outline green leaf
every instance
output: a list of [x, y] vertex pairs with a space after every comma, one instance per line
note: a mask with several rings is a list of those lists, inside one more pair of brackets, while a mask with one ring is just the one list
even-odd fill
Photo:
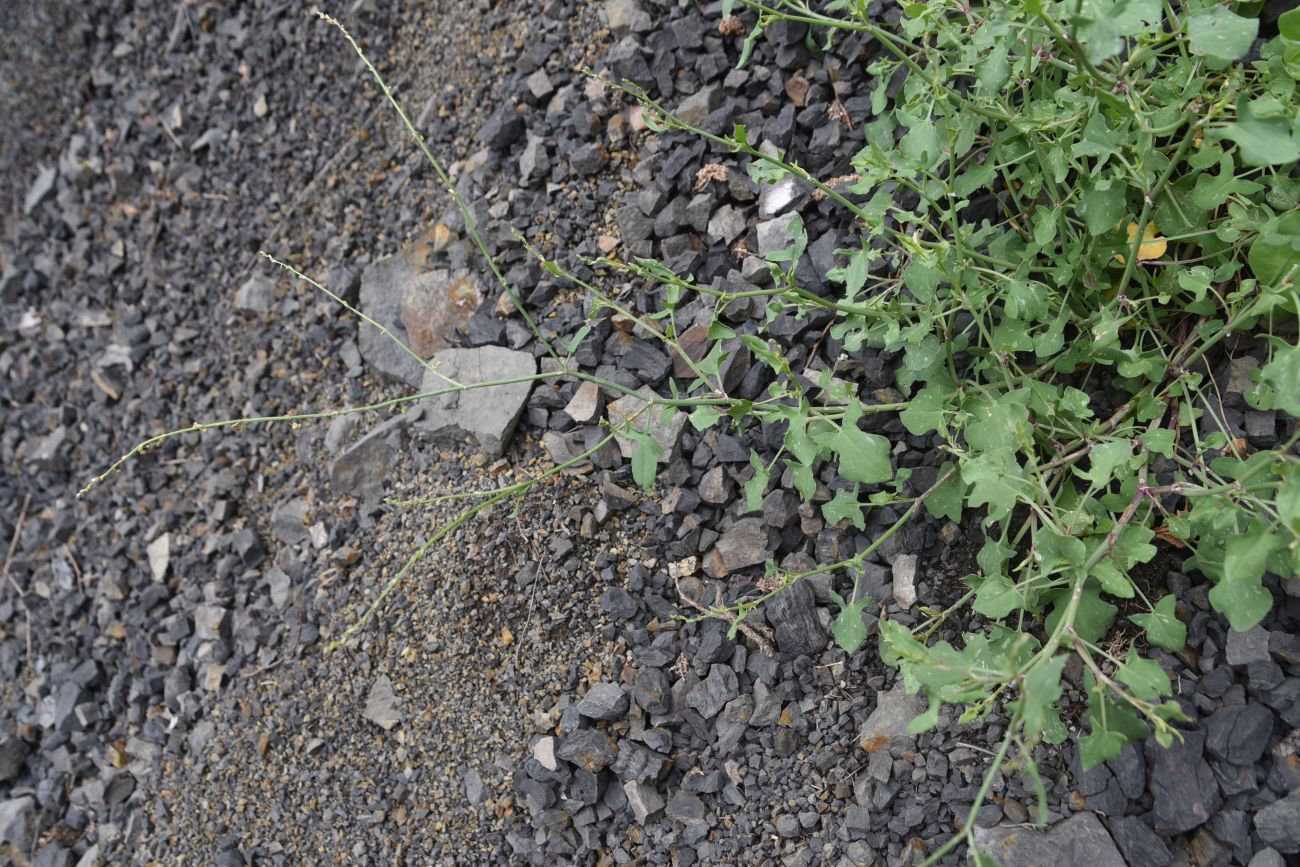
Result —
[[872, 601], [870, 597], [865, 595], [851, 603], [846, 603], [838, 593], [828, 588], [829, 595], [841, 610], [831, 625], [831, 632], [838, 645], [847, 653], [855, 653], [865, 642], [868, 635], [868, 630], [862, 618], [862, 612]]
[[1138, 437], [1151, 452], [1168, 457], [1172, 457], [1175, 438], [1175, 431], [1165, 428], [1156, 428], [1144, 432]]
[[976, 556], [977, 563], [984, 574], [989, 575], [1002, 572], [1004, 567], [1012, 556], [1016, 553], [1015, 549], [989, 535]]
[[928, 303], [934, 298], [934, 292], [940, 281], [940, 273], [934, 265], [927, 263], [920, 259], [914, 259], [903, 271], [904, 284], [916, 299], [923, 303]]
[[939, 431], [943, 429], [944, 408], [944, 397], [947, 390], [931, 384], [917, 392], [911, 399], [907, 408], [900, 412], [899, 418], [908, 432], [916, 436], [921, 436], [932, 431]]
[[1124, 747], [1129, 743], [1129, 739], [1121, 733], [1102, 729], [1093, 731], [1079, 740], [1080, 760], [1084, 771], [1090, 770], [1118, 756]]
[[1258, 33], [1259, 25], [1258, 19], [1238, 16], [1221, 5], [1215, 4], [1202, 11], [1187, 17], [1187, 28], [1192, 54], [1227, 63], [1237, 60], [1249, 51]]
[[1030, 433], [1028, 409], [1025, 404], [1026, 390], [1020, 389], [1003, 395], [991, 394], [971, 408], [972, 421], [966, 425], [965, 437], [968, 444], [972, 449], [989, 451], [1004, 447], [1011, 447], [1025, 441]]
[[1235, 631], [1243, 632], [1258, 624], [1273, 606], [1273, 597], [1269, 590], [1262, 586], [1261, 580], [1269, 557], [1281, 541], [1275, 534], [1256, 527], [1251, 533], [1230, 537], [1225, 545], [1222, 577], [1208, 595], [1215, 609], [1224, 614]]
[[931, 700], [927, 709], [912, 719], [907, 728], [908, 734], [919, 734], [931, 730], [937, 725], [940, 706], [938, 701]]
[[1109, 558], [1099, 563], [1091, 570], [1090, 575], [1098, 580], [1104, 592], [1114, 597], [1126, 599], [1133, 598], [1135, 592], [1131, 581], [1126, 573]]
[[1300, 537], [1300, 464], [1291, 463], [1283, 476], [1275, 501], [1276, 507], [1283, 526], [1287, 528], [1293, 533]]
[[1082, 541], [1073, 537], [1059, 534], [1051, 530], [1043, 529], [1034, 536], [1034, 545], [1040, 559], [1040, 569], [1044, 574], [1064, 566], [1082, 566], [1087, 555], [1086, 547]]
[[862, 404], [855, 398], [846, 407], [840, 424], [831, 435], [819, 440], [820, 444], [832, 450], [838, 458], [837, 469], [841, 477], [849, 481], [871, 484], [886, 482], [893, 477], [893, 469], [890, 459], [890, 442], [879, 435], [869, 434], [858, 429], [857, 424], [862, 415]]
[[1148, 734], [1149, 728], [1136, 714], [1127, 703], [1111, 701], [1104, 688], [1099, 688], [1091, 672], [1086, 672], [1085, 683], [1090, 699], [1087, 718], [1092, 732], [1080, 740], [1080, 757], [1084, 770], [1089, 770], [1117, 756], [1126, 744], [1140, 740]]
[[1187, 626], [1177, 619], [1175, 612], [1176, 600], [1175, 595], [1171, 594], [1162, 598], [1154, 607], [1150, 614], [1132, 614], [1127, 618], [1146, 631], [1147, 639], [1153, 644], [1172, 653], [1180, 652], [1185, 646], [1187, 634]]
[[1060, 697], [1062, 686], [1062, 673], [1068, 658], [1068, 654], [1060, 654], [1033, 666], [1026, 675], [1020, 699], [1013, 703], [1019, 707], [1026, 736], [1031, 741], [1040, 736], [1049, 725], [1049, 719], [1056, 718], [1059, 722], [1059, 714], [1052, 706]]
[[693, 427], [698, 431], [702, 431], [711, 427], [721, 418], [721, 414], [715, 407], [709, 406], [700, 406], [690, 413], [688, 418]]
[[721, 15], [724, 17], [728, 17], [732, 15], [736, 0], [722, 0], [721, 7]]
[[1080, 4], [1082, 13], [1077, 20], [1077, 34], [1086, 45], [1088, 61], [1096, 64], [1117, 53], [1124, 47], [1124, 39], [1139, 36], [1149, 25], [1161, 19], [1161, 5], [1159, 0], [1085, 0]]
[[1266, 287], [1277, 287], [1288, 279], [1294, 284], [1300, 267], [1300, 211], [1294, 211], [1266, 224], [1248, 252], [1248, 262], [1257, 279]]
[[1076, 467], [1076, 473], [1090, 482], [1093, 487], [1098, 488], [1104, 487], [1114, 478], [1116, 470], [1127, 462], [1132, 455], [1132, 444], [1128, 439], [1107, 441], [1093, 447], [1089, 455], [1090, 467], [1087, 472], [1081, 472]]
[[865, 530], [865, 521], [861, 504], [855, 492], [842, 489], [837, 491], [832, 499], [822, 505], [823, 516], [829, 525], [837, 525], [841, 520], [850, 519], [855, 527], [861, 531]]
[[[1090, 581], [1082, 591], [1073, 624], [1076, 633], [1085, 641], [1094, 644], [1104, 637], [1114, 619], [1118, 609], [1100, 598], [1099, 590]], [[1066, 612], [1072, 590], [1067, 587], [1052, 594], [1049, 598], [1054, 608], [1043, 623], [1049, 633], [1054, 633], [1059, 622]]]
[[659, 454], [664, 450], [651, 436], [643, 432], [629, 429], [624, 434], [634, 439], [636, 444], [631, 461], [631, 468], [634, 481], [648, 492], [653, 488], [656, 475], [656, 468]]
[[1197, 180], [1192, 192], [1192, 201], [1198, 207], [1204, 210], [1211, 210], [1224, 204], [1232, 196], [1249, 196], [1263, 189], [1261, 185], [1236, 176], [1231, 156], [1225, 153], [1221, 158], [1217, 177], [1206, 172], [1197, 176]]
[[1158, 552], [1150, 542], [1155, 533], [1149, 527], [1139, 524], [1127, 524], [1116, 539], [1110, 558], [1126, 569], [1131, 569], [1135, 564], [1150, 562]]
[[1133, 696], [1143, 701], [1156, 702], [1170, 692], [1170, 679], [1157, 662], [1140, 656], [1131, 646], [1125, 661], [1116, 669], [1116, 679], [1128, 686]]
[[1025, 606], [1024, 594], [1019, 587], [1003, 575], [995, 573], [981, 579], [972, 604], [973, 610], [993, 620], [1000, 620], [1012, 612]]
[[[954, 472], [950, 477], [936, 488], [925, 501], [926, 510], [935, 518], [945, 518], [957, 522], [961, 520], [962, 507], [966, 494], [966, 486], [961, 480], [960, 474]], [[940, 477], [951, 468], [953, 464], [945, 462], [939, 471]]]
[[1289, 11], [1280, 16], [1277, 21], [1280, 35], [1290, 42], [1300, 42], [1300, 7]]
[[1021, 469], [1010, 447], [1005, 446], [967, 459], [961, 466], [961, 479], [971, 487], [967, 502], [972, 507], [988, 505], [988, 519], [995, 522], [1007, 517], [1017, 501], [1019, 494], [1027, 488], [1028, 481], [1019, 475]]
[[1237, 143], [1243, 164], [1250, 166], [1266, 166], [1286, 164], [1300, 159], [1300, 150], [1293, 136], [1289, 118], [1280, 114], [1264, 111], [1257, 100], [1238, 104], [1238, 119], [1234, 122], [1223, 124], [1216, 134]]
[[770, 471], [757, 454], [751, 451], [750, 464], [754, 469], [754, 473], [744, 486], [747, 512], [761, 511], [764, 494], [766, 488], [770, 480]]
[[1004, 282], [1005, 299], [1004, 306], [1008, 315], [1020, 320], [1037, 321], [1044, 317], [1047, 312], [1046, 286], [1038, 281], [1013, 278]]

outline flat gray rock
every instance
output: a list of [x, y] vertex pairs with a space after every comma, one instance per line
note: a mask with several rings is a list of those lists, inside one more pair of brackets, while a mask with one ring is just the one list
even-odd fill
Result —
[[976, 827], [973, 832], [977, 844], [983, 852], [992, 856], [1004, 867], [1116, 867], [1127, 867], [1114, 842], [1098, 818], [1093, 813], [1083, 812], [1057, 824], [1045, 832], [1016, 827], [998, 826], [991, 828]]
[[269, 313], [274, 305], [276, 281], [268, 276], [260, 274], [253, 274], [241, 286], [237, 291], [235, 297], [235, 305], [237, 309], [252, 313]]
[[[419, 243], [402, 252], [373, 263], [363, 272], [360, 289], [360, 310], [405, 344], [418, 356], [425, 359], [456, 344], [456, 330], [464, 330], [472, 314], [482, 302], [483, 294], [476, 277], [468, 272], [426, 268], [430, 251]], [[385, 376], [419, 387], [427, 370], [420, 362], [371, 323], [363, 321], [360, 326], [359, 350], [366, 363]]]
[[1172, 855], [1162, 839], [1138, 816], [1108, 818], [1106, 823], [1113, 839], [1130, 867], [1163, 867], [1171, 861]]
[[1225, 653], [1227, 662], [1231, 665], [1237, 666], [1270, 660], [1269, 649], [1270, 633], [1260, 625], [1243, 632], [1230, 630], [1227, 635]]
[[35, 807], [35, 799], [28, 795], [18, 797], [0, 802], [0, 847], [7, 843], [19, 852], [26, 852], [30, 844]]
[[385, 481], [394, 453], [394, 446], [409, 422], [405, 415], [386, 420], [348, 448], [335, 460], [331, 468], [331, 482], [335, 492], [351, 494], [363, 500], [376, 499], [382, 495]]
[[1252, 703], [1242, 707], [1224, 707], [1215, 712], [1205, 724], [1206, 738], [1206, 751], [1215, 757], [1236, 765], [1252, 765], [1264, 754], [1273, 730], [1274, 716], [1264, 705]]
[[764, 563], [768, 557], [768, 530], [762, 518], [744, 518], [731, 525], [718, 540], [715, 547], [705, 559], [705, 568], [712, 577], [722, 578], [741, 569]]
[[926, 708], [926, 702], [921, 696], [909, 694], [900, 681], [890, 691], [882, 691], [877, 694], [877, 706], [864, 723], [858, 739], [864, 750], [873, 754], [883, 749], [898, 750], [910, 748], [915, 742], [915, 737], [908, 733], [907, 729], [912, 720]]
[[385, 675], [381, 675], [374, 681], [369, 692], [363, 714], [365, 718], [387, 731], [392, 729], [402, 722], [403, 717], [400, 711], [398, 700], [395, 694], [391, 680]]
[[605, 7], [605, 14], [611, 32], [618, 37], [622, 37], [632, 33], [643, 33], [652, 29], [652, 20], [636, 0], [607, 0]]
[[643, 824], [657, 815], [664, 808], [664, 800], [652, 784], [638, 781], [629, 781], [623, 784], [623, 789], [629, 805], [637, 822]]
[[700, 713], [705, 719], [712, 719], [732, 699], [736, 697], [738, 690], [738, 678], [730, 666], [715, 664], [710, 667], [710, 675], [694, 687], [686, 698], [686, 705]]
[[[686, 414], [680, 412], [665, 420], [665, 407], [647, 405], [656, 395], [650, 388], [642, 388], [636, 394], [626, 395], [608, 405], [609, 424], [616, 430], [629, 424], [634, 430], [647, 432], [662, 449], [658, 457], [658, 463], [669, 463], [677, 456], [681, 435], [687, 420]], [[636, 451], [637, 441], [629, 437], [617, 436], [616, 441], [624, 458], [631, 458]]]
[[1154, 828], [1157, 833], [1171, 835], [1188, 832], [1209, 820], [1221, 804], [1220, 791], [1212, 770], [1202, 756], [1206, 736], [1205, 731], [1186, 732], [1181, 743], [1176, 740], [1169, 748], [1160, 748], [1152, 738], [1146, 744], [1149, 773], [1148, 786], [1154, 801]]
[[[491, 457], [501, 457], [525, 408], [533, 382], [524, 381], [449, 392], [420, 401], [416, 407], [422, 414], [413, 424], [413, 430], [435, 443], [455, 445], [468, 440]], [[524, 378], [537, 374], [537, 361], [531, 354], [496, 346], [482, 346], [468, 349], [448, 349], [436, 354], [432, 360], [437, 372], [427, 371], [421, 385], [422, 391], [430, 392], [448, 388], [447, 377], [463, 385]]]
[[1300, 853], [1300, 788], [1292, 791], [1285, 797], [1259, 811], [1254, 818], [1254, 827], [1262, 840], [1280, 853], [1289, 854]]
[[630, 703], [629, 697], [618, 685], [607, 682], [601, 682], [592, 686], [576, 706], [578, 713], [585, 717], [595, 720], [610, 721], [620, 719], [627, 714]]

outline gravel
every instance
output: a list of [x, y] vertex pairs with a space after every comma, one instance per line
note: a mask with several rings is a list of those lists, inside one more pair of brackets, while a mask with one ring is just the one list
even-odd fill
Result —
[[[863, 41], [849, 38], [813, 55], [803, 27], [775, 26], [736, 71], [742, 36], [719, 30], [715, 7], [644, 0], [541, 3], [526, 17], [510, 4], [366, 1], [338, 8], [413, 111], [530, 315], [561, 346], [590, 324], [570, 363], [620, 389], [564, 377], [482, 264], [465, 225], [336, 34], [288, 4], [259, 0], [237, 7], [91, 3], [32, 4], [5, 43], [3, 166], [16, 181], [14, 218], [0, 243], [0, 371], [7, 385], [0, 407], [0, 540], [17, 539], [9, 583], [0, 590], [0, 830], [37, 863], [597, 863], [915, 864], [962, 823], [1006, 720], [961, 727], [947, 708], [932, 731], [910, 736], [906, 725], [924, 706], [868, 646], [848, 656], [829, 640], [830, 590], [875, 598], [865, 615], [914, 625], [913, 603], [950, 605], [975, 567], [968, 533], [921, 515], [851, 575], [825, 573], [799, 583], [737, 622], [694, 617], [762, 594], [767, 560], [802, 573], [855, 555], [892, 521], [890, 506], [869, 510], [867, 531], [828, 529], [819, 510], [835, 480], [819, 470], [816, 504], [801, 506], [779, 464], [756, 512], [743, 500], [751, 452], [770, 458], [781, 431], [695, 430], [684, 414], [645, 413], [635, 422], [661, 445], [654, 490], [638, 491], [628, 467], [637, 443], [626, 437], [510, 505], [463, 525], [408, 572], [346, 650], [320, 652], [366, 610], [415, 549], [465, 508], [464, 498], [396, 508], [383, 500], [467, 494], [532, 477], [621, 425], [690, 368], [543, 270], [515, 234], [647, 316], [663, 298], [585, 262], [600, 255], [659, 257], [713, 287], [747, 292], [772, 283], [761, 254], [787, 248], [797, 213], [810, 243], [796, 274], [809, 290], [834, 293], [835, 249], [854, 245], [853, 224], [793, 181], [757, 187], [736, 157], [689, 138], [652, 135], [637, 112], [574, 69], [630, 78], [714, 132], [740, 121], [764, 147], [790, 148], [817, 178], [844, 174], [862, 139], [826, 119], [834, 95], [859, 129], [871, 118]], [[1073, 746], [1041, 749], [1049, 826], [1028, 831], [1036, 793], [1011, 774], [977, 816], [977, 831], [1008, 842], [1006, 864], [1040, 853], [1055, 863], [1277, 863], [1291, 846], [1298, 689], [1294, 612], [1281, 608], [1256, 630], [1235, 634], [1203, 605], [1205, 584], [1177, 572], [1177, 557], [1163, 563], [1151, 591], [1176, 593], [1190, 634], [1187, 654], [1159, 657], [1197, 721], [1171, 751], [1148, 744], [1084, 774]], [[143, 456], [79, 503], [67, 494], [141, 436], [203, 418], [270, 415], [399, 399], [429, 385], [424, 367], [367, 323], [250, 254], [263, 248], [296, 265], [459, 376], [548, 373], [537, 384], [479, 390], [403, 412], [185, 435]], [[815, 313], [768, 324], [806, 375], [827, 369], [854, 389], [890, 386], [894, 358], [868, 347], [849, 353]], [[1222, 378], [1231, 424], [1264, 449], [1282, 426], [1240, 400], [1258, 353], [1242, 342]], [[735, 340], [721, 371], [727, 393], [759, 401], [772, 379]], [[934, 476], [943, 454], [876, 419], [916, 481]], [[708, 310], [687, 297], [674, 316], [691, 353], [707, 349]], [[723, 318], [739, 335], [759, 334], [763, 304], [733, 302]], [[933, 637], [957, 643], [972, 625], [956, 613]], [[1084, 694], [1073, 683], [1059, 704], [1078, 719]]]

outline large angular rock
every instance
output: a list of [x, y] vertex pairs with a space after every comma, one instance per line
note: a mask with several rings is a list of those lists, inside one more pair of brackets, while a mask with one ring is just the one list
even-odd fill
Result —
[[767, 620], [773, 627], [777, 646], [782, 656], [787, 659], [805, 655], [810, 656], [820, 652], [826, 645], [827, 637], [816, 612], [814, 592], [809, 582], [799, 581], [779, 593], [766, 604], [765, 613]]
[[482, 301], [483, 294], [477, 278], [467, 271], [453, 271], [427, 268], [432, 249], [428, 244], [417, 243], [366, 268], [361, 279], [360, 310], [388, 331], [392, 339], [371, 323], [363, 321], [360, 327], [359, 349], [366, 362], [385, 376], [419, 387], [426, 371], [420, 361], [402, 348], [392, 337], [404, 343], [423, 360], [456, 344], [456, 331], [466, 330], [470, 318]]
[[1252, 703], [1241, 707], [1224, 707], [1215, 712], [1206, 723], [1206, 751], [1215, 757], [1236, 765], [1252, 765], [1264, 754], [1273, 730], [1274, 716], [1264, 705]]
[[1149, 771], [1148, 786], [1154, 801], [1154, 830], [1159, 834], [1172, 835], [1188, 832], [1209, 820], [1221, 804], [1220, 791], [1212, 770], [1202, 755], [1207, 734], [1203, 731], [1187, 732], [1181, 742], [1176, 741], [1168, 748], [1160, 748], [1152, 738], [1146, 744]]
[[706, 85], [698, 91], [682, 100], [677, 108], [676, 113], [679, 118], [686, 123], [697, 127], [702, 126], [709, 114], [721, 103], [722, 95], [720, 88], [716, 85]]
[[1018, 827], [999, 826], [991, 828], [976, 827], [973, 831], [976, 843], [982, 851], [995, 857], [1003, 867], [1039, 867], [1046, 864], [1055, 867], [1126, 867], [1125, 862], [1107, 831], [1098, 818], [1090, 812], [1081, 812], [1054, 826], [1046, 833]]
[[864, 750], [873, 754], [881, 750], [899, 751], [910, 749], [915, 743], [915, 736], [908, 733], [908, 726], [915, 717], [925, 710], [926, 702], [921, 696], [909, 694], [901, 681], [889, 691], [882, 691], [877, 694], [877, 705], [863, 725], [858, 741]]
[[[469, 439], [482, 451], [498, 458], [504, 451], [525, 408], [533, 382], [524, 381], [449, 392], [419, 401], [416, 408], [423, 414], [412, 424], [415, 432], [435, 442], [454, 445]], [[467, 349], [447, 349], [433, 357], [434, 371], [427, 371], [421, 384], [422, 391], [430, 392], [449, 388], [448, 379], [464, 385], [469, 385], [528, 377], [537, 374], [537, 364], [533, 355], [497, 346], [484, 346]]]
[[578, 712], [583, 716], [593, 720], [612, 721], [620, 719], [627, 714], [630, 702], [628, 695], [617, 685], [609, 682], [600, 682], [591, 687], [576, 706]]
[[0, 802], [0, 851], [8, 844], [15, 851], [25, 853], [29, 850], [35, 809], [35, 799], [28, 795], [24, 795]]
[[746, 518], [736, 522], [723, 533], [715, 547], [705, 559], [705, 568], [711, 577], [720, 578], [745, 568], [763, 563], [769, 557], [767, 528], [761, 518]]
[[364, 500], [373, 500], [382, 495], [384, 483], [392, 460], [395, 442], [409, 423], [405, 415], [385, 421], [344, 451], [331, 465], [331, 483], [336, 492], [350, 494]]
[[686, 697], [686, 705], [695, 710], [706, 719], [712, 719], [732, 699], [736, 697], [738, 689], [738, 678], [730, 666], [715, 664], [710, 667], [710, 675], [694, 687]]
[[1254, 826], [1261, 839], [1279, 852], [1287, 854], [1300, 853], [1300, 789], [1292, 791], [1285, 797], [1259, 811], [1254, 818]]
[[664, 801], [652, 784], [638, 781], [628, 781], [622, 785], [628, 804], [637, 823], [644, 824], [650, 819], [655, 817], [663, 809]]
[[649, 31], [653, 26], [650, 16], [644, 11], [636, 0], [608, 0], [605, 4], [605, 12], [609, 27], [615, 36], [622, 37], [632, 33], [643, 33]]

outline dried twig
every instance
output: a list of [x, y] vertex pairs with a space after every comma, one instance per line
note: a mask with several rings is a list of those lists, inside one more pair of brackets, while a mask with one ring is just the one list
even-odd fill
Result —
[[32, 495], [27, 494], [24, 498], [3, 565], [0, 569], [0, 575], [13, 587], [21, 599], [25, 594], [10, 574], [10, 569]]
[[774, 639], [772, 632], [768, 627], [748, 622], [737, 615], [726, 610], [721, 588], [715, 586], [715, 599], [713, 608], [706, 607], [683, 591], [680, 586], [680, 577], [674, 581], [678, 594], [686, 603], [708, 617], [724, 620], [753, 640], [768, 657], [776, 657], [772, 643]]

